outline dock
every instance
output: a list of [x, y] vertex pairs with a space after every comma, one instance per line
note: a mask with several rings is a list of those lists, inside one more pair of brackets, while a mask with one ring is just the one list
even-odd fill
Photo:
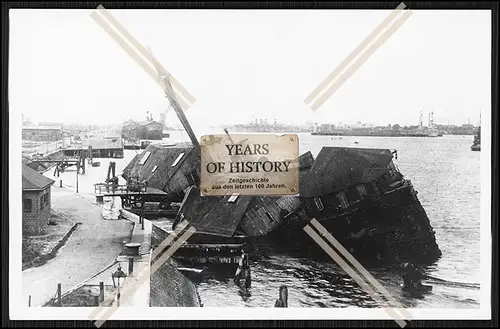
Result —
[[95, 194], [99, 196], [145, 196], [150, 195], [167, 196], [167, 193], [161, 190], [155, 188], [149, 187], [143, 187], [139, 185], [115, 185], [103, 183], [94, 184], [95, 188]]
[[96, 196], [96, 201], [99, 203], [103, 203], [104, 197], [122, 197], [122, 199], [126, 205], [136, 202], [143, 202], [142, 198], [155, 197], [166, 197], [167, 195], [164, 191], [154, 188], [145, 186], [141, 184], [135, 185], [114, 185], [111, 183], [98, 183], [94, 185], [94, 192]]
[[62, 149], [63, 155], [73, 157], [83, 152], [86, 152], [86, 157], [91, 158], [124, 158], [124, 147], [122, 139], [119, 137], [99, 137], [97, 138], [93, 138], [83, 141], [79, 144], [73, 144], [72, 146]]

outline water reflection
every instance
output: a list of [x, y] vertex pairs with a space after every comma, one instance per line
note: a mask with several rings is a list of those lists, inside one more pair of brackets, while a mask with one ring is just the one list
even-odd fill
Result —
[[[240, 288], [234, 284], [233, 279], [234, 272], [217, 269], [206, 269], [203, 275], [198, 275], [195, 280], [204, 304], [208, 307], [219, 306], [264, 307], [273, 307], [275, 302], [279, 295], [279, 287], [285, 284], [288, 288], [288, 299], [289, 307], [320, 307], [324, 308], [339, 307], [358, 307], [369, 308], [380, 307], [364, 290], [339, 267], [331, 262], [319, 262], [303, 258], [296, 258], [280, 255], [275, 255], [250, 262], [252, 277], [252, 284], [250, 288]], [[452, 297], [444, 292], [436, 301], [435, 291], [418, 294], [412, 293], [406, 293], [402, 291], [402, 280], [399, 272], [395, 270], [368, 268], [367, 270], [386, 288], [396, 302], [406, 308], [412, 308], [433, 303]]]
[[239, 287], [238, 294], [241, 298], [243, 302], [247, 303], [252, 295], [251, 292], [251, 288]]

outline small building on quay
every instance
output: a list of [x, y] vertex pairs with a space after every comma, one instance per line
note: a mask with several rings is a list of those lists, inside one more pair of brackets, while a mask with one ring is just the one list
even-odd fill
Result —
[[63, 131], [62, 126], [32, 126], [28, 127], [22, 127], [22, 140], [39, 141], [55, 141], [63, 139], [64, 135]]
[[50, 218], [51, 198], [51, 187], [55, 181], [49, 178], [48, 178], [29, 167], [25, 164], [22, 164], [22, 205], [23, 234], [31, 235], [35, 235], [43, 233], [44, 227], [48, 223]]

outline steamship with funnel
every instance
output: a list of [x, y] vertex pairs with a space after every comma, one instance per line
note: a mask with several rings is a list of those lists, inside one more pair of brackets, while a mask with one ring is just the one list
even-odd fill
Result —
[[[316, 158], [308, 151], [293, 162], [300, 168], [300, 183], [299, 196], [253, 196], [235, 195], [202, 197], [199, 190], [200, 174], [200, 145], [176, 99], [165, 93], [191, 140], [191, 144], [163, 145], [150, 145], [133, 159], [124, 170], [122, 176], [126, 179], [147, 183], [147, 187], [161, 192], [136, 204], [130, 210], [144, 209], [144, 202], [149, 207], [171, 211], [172, 218], [165, 220], [153, 220], [152, 246], [159, 245], [184, 219], [196, 228], [196, 232], [179, 249], [173, 257], [181, 261], [191, 263], [237, 263], [243, 249], [254, 255], [280, 252], [298, 254], [310, 257], [322, 257], [327, 254], [302, 230], [314, 218], [336, 239], [360, 261], [382, 265], [397, 262], [411, 261], [416, 264], [431, 264], [441, 256], [430, 221], [418, 198], [417, 193], [410, 180], [405, 178], [394, 162], [398, 152], [384, 149], [337, 147], [323, 147]], [[162, 80], [165, 90], [173, 90], [167, 77]], [[165, 77], [161, 69], [158, 65], [159, 77]], [[238, 135], [230, 135], [236, 142]]]
[[156, 141], [160, 141], [164, 138], [168, 138], [170, 134], [164, 131], [165, 127], [165, 121], [166, 113], [162, 113], [160, 122], [154, 120], [151, 112], [146, 111], [146, 121], [127, 120], [122, 124], [121, 135], [124, 141], [124, 149], [145, 149], [150, 144]]

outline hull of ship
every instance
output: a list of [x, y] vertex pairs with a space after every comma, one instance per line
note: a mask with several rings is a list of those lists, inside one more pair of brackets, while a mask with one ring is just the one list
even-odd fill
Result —
[[[436, 242], [434, 233], [429, 220], [414, 190], [410, 185], [397, 190], [381, 198], [376, 206], [365, 205], [354, 211], [347, 214], [337, 215], [318, 219], [319, 223], [350, 253], [363, 264], [379, 266], [389, 266], [406, 261], [410, 261], [416, 264], [426, 265], [431, 264], [441, 257], [441, 252]], [[326, 252], [303, 230], [306, 225], [314, 226], [310, 224], [311, 218], [303, 215], [283, 225], [267, 237], [258, 239], [253, 243], [259, 253], [278, 252], [290, 253], [302, 257], [330, 259]]]

